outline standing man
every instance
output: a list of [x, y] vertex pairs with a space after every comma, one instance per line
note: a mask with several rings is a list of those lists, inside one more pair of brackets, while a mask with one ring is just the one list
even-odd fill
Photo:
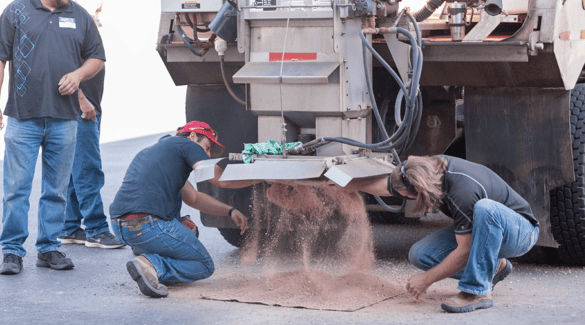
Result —
[[[102, 113], [101, 102], [104, 87], [105, 67], [95, 77], [80, 84], [79, 99], [81, 107], [87, 106], [89, 110], [96, 112], [93, 116], [81, 113], [78, 119], [76, 148], [72, 172], [67, 193], [67, 202], [66, 219], [61, 235], [58, 239], [63, 244], [84, 244], [88, 247], [105, 248], [119, 248], [125, 246], [109, 230], [107, 217], [104, 212], [100, 191], [104, 184], [104, 175], [102, 167], [99, 143], [101, 117]], [[82, 219], [85, 226], [85, 231], [81, 226]]]
[[[18, 0], [9, 4], [0, 18], [0, 83], [3, 79], [6, 61], [10, 61], [10, 91], [4, 114], [8, 116], [6, 123], [3, 193], [3, 227], [0, 239], [4, 256], [0, 274], [18, 274], [22, 269], [22, 259], [26, 253], [23, 245], [28, 235], [28, 222], [29, 200], [37, 157], [42, 147], [42, 191], [38, 211], [38, 233], [36, 247], [38, 253], [37, 266], [61, 270], [74, 268], [72, 261], [59, 251], [60, 243], [57, 238], [62, 229], [65, 216], [67, 188], [72, 170], [80, 105], [77, 92], [81, 81], [88, 80], [104, 67], [105, 54], [99, 33], [91, 16], [77, 4], [69, 0]], [[84, 106], [85, 114], [94, 114]]]
[[[186, 227], [179, 221], [182, 202], [196, 209], [212, 215], [230, 216], [243, 233], [247, 226], [247, 219], [241, 212], [201, 192], [197, 192], [187, 179], [198, 163], [211, 157], [216, 158], [221, 156], [226, 149], [217, 141], [217, 133], [204, 122], [193, 121], [180, 128], [176, 136], [165, 136], [152, 146], [142, 150], [132, 161], [110, 208], [113, 229], [116, 236], [124, 242], [145, 252], [127, 263], [127, 270], [143, 294], [150, 297], [167, 297], [168, 291], [163, 282], [190, 282], [210, 277], [214, 271], [214, 265], [211, 257], [194, 232]], [[220, 182], [221, 169], [216, 165], [215, 178], [209, 181], [215, 185], [228, 188], [238, 188], [254, 185], [259, 181]]]
[[413, 245], [409, 253], [409, 261], [425, 272], [409, 278], [406, 288], [417, 299], [434, 283], [449, 277], [458, 279], [460, 293], [443, 303], [441, 307], [446, 311], [460, 313], [493, 306], [491, 292], [494, 286], [512, 272], [512, 264], [506, 259], [523, 255], [535, 245], [539, 234], [539, 223], [535, 218], [528, 203], [497, 175], [487, 167], [458, 158], [440, 155], [442, 156], [422, 157], [411, 156], [404, 162], [388, 177], [365, 180], [356, 180], [349, 184], [349, 189], [360, 190], [374, 195], [385, 196], [393, 196], [417, 201], [413, 213], [427, 213], [439, 210], [454, 220], [452, 225], [431, 234]]

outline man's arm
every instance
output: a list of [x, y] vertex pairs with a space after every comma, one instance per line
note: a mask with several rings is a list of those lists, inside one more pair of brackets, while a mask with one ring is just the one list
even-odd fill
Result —
[[[6, 65], [6, 61], [4, 61], [0, 60], [0, 91], [1, 93], [2, 84], [3, 84], [5, 65]], [[0, 123], [4, 122], [3, 121], [3, 114], [1, 108], [0, 110]]]
[[59, 82], [59, 91], [61, 95], [70, 95], [77, 91], [79, 87], [80, 82], [90, 79], [96, 75], [104, 66], [104, 61], [100, 59], [87, 59], [81, 67], [63, 76]]
[[95, 122], [96, 117], [96, 113], [95, 108], [84, 95], [82, 90], [80, 89], [78, 93], [79, 100], [82, 113], [82, 118]]
[[455, 250], [450, 253], [441, 263], [421, 274], [417, 274], [411, 277], [408, 281], [406, 287], [409, 292], [418, 299], [421, 294], [425, 293], [428, 288], [434, 283], [454, 275], [461, 270], [465, 268], [468, 259], [471, 246], [471, 234], [466, 234], [464, 235], [455, 235], [458, 246]]
[[[232, 207], [217, 200], [206, 194], [196, 191], [191, 183], [187, 181], [181, 191], [183, 202], [192, 207], [202, 212], [212, 215], [227, 216]], [[247, 218], [239, 211], [236, 209], [232, 211], [231, 218], [241, 230], [241, 234], [243, 234], [247, 227]]]

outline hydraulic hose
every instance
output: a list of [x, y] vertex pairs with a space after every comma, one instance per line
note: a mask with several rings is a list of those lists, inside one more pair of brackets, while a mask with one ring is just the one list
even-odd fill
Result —
[[[365, 144], [352, 139], [339, 137], [324, 137], [316, 140], [319, 142], [326, 141], [333, 141], [358, 147], [376, 150], [393, 150], [398, 149], [398, 153], [392, 152], [396, 158], [413, 143], [422, 115], [422, 97], [418, 87], [423, 62], [420, 35], [420, 31], [413, 16], [408, 12], [406, 12], [407, 16], [413, 21], [418, 39], [415, 39], [409, 31], [401, 28], [396, 28], [395, 31], [405, 35], [409, 40], [412, 46], [411, 56], [413, 77], [411, 81], [408, 85], [404, 84], [398, 75], [378, 53], [374, 50], [365, 37], [364, 31], [361, 31], [360, 36], [363, 45], [364, 67], [368, 91], [373, 107], [373, 111], [380, 130], [386, 140], [372, 144]], [[395, 109], [400, 115], [401, 105], [404, 96], [406, 107], [405, 114], [399, 125], [397, 130], [390, 136], [385, 128], [385, 124], [380, 115], [373, 92], [373, 88], [369, 81], [369, 75], [366, 58], [366, 47], [388, 71], [396, 81], [400, 87], [401, 91], [399, 92], [397, 102]]]
[[[419, 128], [422, 115], [422, 105], [423, 107], [422, 97], [418, 88], [418, 83], [420, 79], [420, 73], [422, 70], [422, 55], [421, 44], [422, 44], [420, 31], [416, 23], [416, 19], [406, 10], [406, 14], [413, 23], [417, 35], [416, 50], [420, 54], [417, 57], [416, 66], [414, 69], [413, 80], [410, 81], [411, 91], [413, 85], [415, 86], [417, 99], [415, 105], [416, 116], [413, 124], [412, 137], [406, 143], [404, 148], [407, 149], [411, 145], [414, 140]], [[401, 87], [395, 105], [395, 119], [399, 128], [408, 121], [401, 119], [401, 114], [402, 100], [405, 94], [403, 85], [401, 81], [397, 76], [393, 69], [390, 69], [386, 62], [380, 59], [376, 52], [375, 55], [384, 65], [386, 69], [390, 72]], [[378, 196], [374, 196], [379, 205], [389, 212], [392, 213], [400, 213], [404, 211], [407, 201], [403, 199], [401, 204], [397, 209], [388, 205]], [[395, 148], [392, 148], [393, 156], [397, 163], [400, 163], [399, 156]], [[382, 125], [383, 134], [388, 138], [384, 125], [378, 121], [379, 125]], [[370, 45], [369, 48], [373, 55], [376, 51]], [[370, 90], [371, 88], [369, 78], [366, 81]], [[409, 38], [414, 50], [414, 47], [411, 36]], [[368, 41], [362, 43], [369, 45]], [[376, 100], [372, 99], [374, 105]], [[370, 98], [374, 98], [373, 93]], [[364, 55], [364, 63], [365, 61], [365, 53]], [[380, 122], [384, 123], [384, 119]], [[367, 73], [367, 66], [366, 69], [366, 75]], [[364, 41], [365, 36], [362, 40]]]
[[[185, 44], [191, 52], [195, 55], [200, 57], [204, 55], [202, 53], [195, 50], [190, 43], [190, 41], [186, 35], [185, 34], [181, 26], [182, 25], [177, 24], [176, 26], [179, 34]], [[196, 35], [196, 33], [193, 34]]]
[[444, 2], [446, 0], [429, 0], [420, 10], [416, 11], [413, 15], [417, 22], [421, 22], [423, 21], [432, 15], [436, 9], [440, 7]]
[[224, 55], [219, 55], [220, 61], [220, 66], [223, 80], [226, 87], [231, 96], [239, 103], [245, 106], [246, 106], [246, 101], [243, 100], [238, 97], [233, 91], [227, 80], [225, 73], [224, 64]]
[[[422, 70], [423, 60], [421, 35], [415, 18], [406, 10], [406, 14], [413, 24], [415, 28], [417, 38], [415, 39], [409, 31], [401, 28], [395, 28], [396, 33], [404, 34], [409, 40], [412, 47], [411, 53], [412, 71], [412, 78], [408, 84], [405, 84], [398, 75], [380, 55], [375, 50], [369, 43], [366, 38], [363, 29], [360, 33], [360, 37], [363, 45], [363, 55], [364, 69], [367, 87], [376, 120], [380, 130], [385, 140], [374, 144], [364, 144], [352, 139], [335, 137], [334, 138], [326, 137], [318, 139], [317, 142], [326, 141], [334, 141], [364, 148], [369, 148], [379, 150], [391, 150], [393, 156], [397, 163], [400, 163], [399, 155], [407, 149], [413, 142], [420, 126], [420, 121], [422, 117], [422, 96], [419, 89], [419, 83]], [[373, 87], [370, 82], [369, 71], [366, 61], [366, 47], [373, 55], [386, 69], [399, 85], [400, 90], [397, 96], [395, 107], [395, 114], [398, 128], [390, 137], [386, 129], [384, 121], [381, 116], [374, 97], [373, 91]], [[388, 211], [392, 213], [399, 213], [403, 211], [406, 205], [406, 200], [397, 208], [390, 207], [378, 196], [374, 196], [377, 202]], [[404, 118], [401, 117], [402, 103], [404, 101], [406, 106]]]
[[[365, 37], [364, 29], [359, 34], [362, 41], [364, 69], [367, 87], [375, 117], [384, 140], [373, 144], [366, 144], [349, 138], [339, 137], [324, 137], [316, 139], [300, 147], [300, 151], [306, 145], [318, 146], [328, 142], [337, 142], [357, 147], [375, 150], [390, 150], [396, 162], [400, 163], [399, 155], [410, 147], [414, 141], [420, 125], [423, 104], [422, 97], [419, 87], [419, 83], [423, 64], [422, 43], [420, 30], [417, 25], [417, 21], [410, 12], [402, 10], [412, 22], [415, 28], [416, 40], [409, 31], [402, 28], [392, 27], [393, 31], [404, 35], [408, 38], [411, 45], [411, 57], [412, 67], [408, 74], [413, 76], [409, 83], [405, 84], [398, 75], [380, 55], [374, 49]], [[395, 80], [400, 87], [395, 106], [395, 114], [398, 128], [393, 134], [389, 135], [376, 103], [373, 91], [373, 87], [370, 82], [369, 71], [366, 59], [367, 55], [366, 48], [379, 61]], [[391, 208], [378, 196], [374, 196], [378, 203], [391, 213], [399, 213], [403, 211], [406, 204], [406, 199], [399, 208]], [[430, 0], [428, 4], [439, 2], [437, 8], [445, 0]], [[401, 117], [402, 104], [404, 100], [405, 108], [404, 118]]]

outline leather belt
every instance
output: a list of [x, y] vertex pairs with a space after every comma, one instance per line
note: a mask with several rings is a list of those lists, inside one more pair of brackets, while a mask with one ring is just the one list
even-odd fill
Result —
[[153, 222], [158, 221], [164, 219], [157, 216], [152, 216], [148, 214], [139, 213], [141, 214], [128, 214], [117, 218], [111, 219], [115, 224], [121, 226], [136, 226], [149, 223], [150, 219], [147, 217], [150, 216]]
[[119, 219], [123, 220], [127, 220], [138, 219], [143, 218], [149, 216], [149, 214], [147, 213], [137, 213], [133, 214], [126, 214], [122, 216], [118, 217]]

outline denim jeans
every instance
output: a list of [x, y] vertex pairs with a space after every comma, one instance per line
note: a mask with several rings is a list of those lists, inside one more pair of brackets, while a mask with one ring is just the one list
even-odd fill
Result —
[[159, 281], [170, 282], [190, 282], [210, 277], [214, 272], [214, 263], [207, 251], [192, 231], [185, 227], [177, 220], [167, 221], [161, 220], [153, 222], [149, 215], [150, 222], [136, 227], [121, 226], [111, 223], [114, 234], [124, 243], [147, 252], [144, 256], [152, 263], [157, 272]]
[[77, 139], [74, 159], [74, 163], [67, 192], [67, 201], [66, 220], [62, 230], [61, 236], [67, 236], [71, 235], [81, 227], [82, 219], [88, 237], [93, 237], [109, 230], [107, 218], [104, 212], [103, 204], [100, 191], [104, 184], [104, 174], [102, 170], [102, 164], [99, 144], [101, 116], [97, 115], [95, 121], [84, 119], [80, 115], [78, 119], [77, 130]]
[[[508, 258], [520, 256], [529, 251], [536, 243], [539, 233], [539, 228], [534, 226], [524, 217], [500, 203], [487, 199], [482, 199], [475, 204], [474, 210], [471, 249], [467, 263], [464, 269], [451, 277], [459, 280], [458, 290], [477, 295], [485, 295], [491, 292], [491, 282], [498, 269], [501, 258]], [[457, 248], [457, 244], [453, 225], [432, 233], [412, 246], [409, 253], [409, 259], [413, 265], [423, 270], [427, 270], [442, 262], [451, 252]]]
[[77, 121], [51, 118], [40, 118], [21, 120], [8, 116], [5, 138], [5, 149], [3, 183], [3, 228], [0, 238], [3, 254], [11, 253], [21, 257], [27, 255], [23, 245], [29, 235], [28, 228], [28, 215], [30, 204], [29, 200], [39, 148], [42, 148], [42, 174], [41, 195], [38, 211], [38, 231], [36, 247], [40, 253], [56, 250], [60, 247], [60, 243], [57, 239], [61, 231], [65, 219], [66, 201], [66, 193], [73, 163], [77, 126]]

